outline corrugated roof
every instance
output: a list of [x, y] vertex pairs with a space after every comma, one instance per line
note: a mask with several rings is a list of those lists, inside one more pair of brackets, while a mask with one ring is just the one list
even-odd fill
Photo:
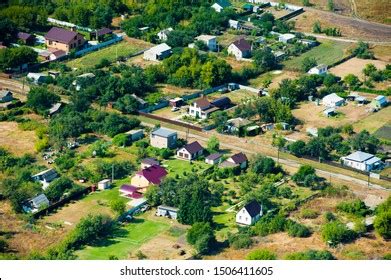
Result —
[[211, 104], [206, 98], [202, 97], [204, 98], [200, 98], [193, 102], [195, 103], [195, 104], [203, 110], [208, 108], [211, 107]]
[[153, 165], [149, 167], [144, 169], [137, 172], [138, 175], [142, 176], [146, 179], [151, 183], [157, 185], [159, 185], [160, 184], [162, 179], [167, 175], [167, 171], [162, 167], [158, 165]]
[[49, 31], [45, 36], [45, 39], [50, 40], [56, 41], [67, 44], [75, 38], [75, 35], [76, 37], [78, 33], [73, 31], [57, 27], [52, 27]]
[[255, 217], [260, 214], [261, 210], [262, 209], [260, 204], [255, 200], [252, 201], [244, 206], [244, 207], [248, 213], [249, 213], [251, 217]]
[[171, 50], [171, 47], [166, 44], [167, 43], [164, 43], [157, 45], [149, 49], [148, 52], [152, 52], [158, 54], [160, 54], [167, 51]]
[[247, 161], [247, 157], [244, 153], [240, 152], [241, 153], [234, 154], [231, 158], [236, 164], [240, 164]]
[[152, 135], [156, 135], [161, 137], [165, 137], [166, 138], [177, 134], [177, 132], [164, 128], [159, 128], [155, 130], [152, 133]]
[[373, 157], [375, 156], [373, 155], [365, 152], [359, 151], [357, 151], [345, 157], [345, 159], [346, 159], [359, 162], [363, 162], [368, 160]]
[[207, 160], [215, 160], [220, 158], [223, 156], [219, 153], [213, 153], [206, 157]]

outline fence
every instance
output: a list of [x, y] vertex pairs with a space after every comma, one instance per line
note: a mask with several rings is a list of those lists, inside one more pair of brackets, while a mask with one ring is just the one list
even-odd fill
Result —
[[333, 64], [328, 65], [328, 68], [331, 68], [343, 63], [356, 56], [354, 55], [356, 54], [351, 54], [347, 56], [338, 61], [333, 63]]
[[174, 120], [169, 119], [155, 115], [139, 111], [139, 114], [142, 116], [152, 119], [159, 120], [159, 121], [175, 125], [190, 129], [201, 132], [203, 129], [201, 127], [189, 124]]
[[72, 28], [75, 27], [80, 30], [90, 32], [94, 31], [93, 30], [93, 29], [86, 27], [75, 25], [75, 24], [64, 21], [62, 21], [52, 18], [49, 17], [48, 19], [48, 23], [49, 22], [56, 25], [68, 27]]
[[118, 36], [112, 39], [87, 48], [81, 50], [76, 52], [75, 55], [77, 56], [81, 56], [87, 53], [103, 48], [116, 43], [122, 40], [123, 40], [122, 36]]

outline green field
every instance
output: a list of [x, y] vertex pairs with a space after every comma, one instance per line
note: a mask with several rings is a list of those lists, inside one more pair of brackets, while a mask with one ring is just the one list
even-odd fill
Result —
[[194, 161], [191, 163], [184, 160], [174, 159], [172, 160], [168, 160], [163, 162], [163, 166], [166, 167], [167, 170], [169, 174], [169, 177], [174, 177], [177, 175], [181, 177], [185, 174], [183, 173], [186, 172], [186, 174], [192, 174], [196, 173], [198, 174], [203, 171], [210, 167], [211, 166], [201, 161]]
[[77, 258], [85, 260], [107, 260], [110, 256], [114, 256], [120, 259], [127, 259], [130, 254], [135, 255], [139, 247], [159, 234], [168, 230], [171, 226], [167, 223], [158, 221], [146, 220], [141, 216], [136, 218], [133, 222], [117, 230], [111, 238], [99, 242], [93, 246], [87, 246], [83, 249], [76, 252]]
[[324, 64], [329, 65], [341, 59], [346, 56], [345, 51], [351, 44], [351, 43], [342, 42], [326, 40], [323, 40], [319, 46], [313, 48], [300, 56], [292, 58], [288, 60], [283, 62], [284, 66], [288, 69], [293, 70], [300, 70], [303, 61], [305, 57], [315, 58], [318, 64]]
[[79, 58], [74, 59], [66, 63], [69, 67], [76, 68], [86, 68], [95, 66], [97, 64], [104, 58], [108, 59], [110, 61], [114, 61], [117, 56], [127, 56], [141, 50], [140, 46], [136, 46], [125, 41], [110, 46], [87, 54]]

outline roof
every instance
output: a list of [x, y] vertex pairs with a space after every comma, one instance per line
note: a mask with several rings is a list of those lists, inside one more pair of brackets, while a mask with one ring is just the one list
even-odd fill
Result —
[[96, 30], [96, 35], [98, 36], [102, 36], [107, 34], [111, 34], [112, 32], [112, 30], [106, 27]]
[[163, 43], [158, 45], [157, 45], [153, 47], [148, 50], [149, 52], [153, 52], [155, 53], [160, 54], [167, 51], [171, 50], [171, 47], [166, 44], [167, 43]]
[[255, 217], [255, 216], [259, 215], [262, 209], [261, 205], [255, 200], [252, 201], [244, 206], [244, 207], [251, 217]]
[[211, 103], [205, 98], [200, 98], [195, 101], [194, 102], [196, 105], [202, 109], [206, 109], [210, 107], [211, 105]]
[[66, 55], [66, 52], [62, 50], [54, 49], [52, 51], [51, 49], [51, 54], [56, 56], [57, 57], [61, 57]]
[[251, 120], [250, 122], [249, 120], [238, 117], [238, 118], [231, 119], [226, 122], [229, 123], [238, 128], [244, 126], [251, 124]]
[[250, 43], [243, 38], [240, 39], [235, 41], [232, 44], [236, 46], [241, 52], [250, 51], [251, 51], [251, 47]]
[[153, 165], [149, 167], [141, 170], [137, 172], [137, 176], [138, 175], [145, 177], [149, 182], [153, 184], [158, 185], [160, 184], [162, 179], [167, 175], [167, 171], [162, 167], [159, 165]]
[[46, 198], [45, 194], [41, 194], [35, 197], [30, 200], [31, 204], [36, 208], [38, 208], [44, 205], [49, 205], [49, 201], [47, 197]]
[[221, 108], [219, 109], [224, 108], [225, 108], [231, 105], [231, 99], [225, 96], [212, 101], [211, 104], [215, 106]]
[[247, 9], [252, 9], [253, 7], [254, 6], [248, 3], [247, 3], [243, 5], [242, 8]]
[[12, 92], [8, 90], [1, 90], [0, 93], [0, 98], [3, 98], [10, 95], [12, 96]]
[[284, 34], [280, 34], [279, 37], [284, 39], [287, 40], [292, 39], [296, 37], [294, 34], [286, 33]]
[[160, 165], [159, 161], [157, 159], [153, 158], [144, 158], [141, 162], [142, 164], [155, 165]]
[[325, 64], [321, 64], [314, 67], [315, 68], [319, 70], [324, 69], [322, 68], [326, 68], [329, 67]]
[[231, 5], [231, 3], [229, 1], [225, 0], [218, 0], [214, 3], [217, 4], [224, 8], [232, 6]]
[[40, 176], [47, 181], [51, 181], [57, 177], [57, 174], [55, 170], [53, 169], [48, 169], [43, 171], [42, 171], [34, 175], [33, 176], [33, 177], [37, 177]]
[[95, 74], [91, 73], [83, 73], [85, 74], [78, 75], [77, 78], [94, 78], [95, 76]]
[[335, 107], [331, 107], [326, 109], [322, 112], [325, 114], [328, 114], [336, 112], [335, 111]]
[[57, 112], [60, 108], [62, 105], [62, 103], [55, 103], [49, 110], [49, 114], [53, 114]]
[[100, 183], [104, 183], [111, 182], [111, 180], [109, 179], [104, 179], [100, 181], [99, 180], [98, 185]]
[[56, 41], [67, 44], [71, 42], [78, 34], [77, 32], [72, 31], [57, 27], [52, 27], [49, 31], [45, 36], [45, 39], [50, 40]]
[[164, 29], [158, 32], [161, 34], [167, 34], [171, 32], [172, 30], [173, 32], [173, 28], [171, 27]]
[[18, 32], [17, 34], [17, 38], [22, 40], [26, 40], [34, 38], [35, 36], [32, 35], [28, 33], [22, 32]]
[[121, 192], [129, 193], [133, 193], [133, 192], [137, 191], [138, 188], [137, 187], [132, 185], [127, 185], [125, 184], [121, 186], [119, 190]]
[[32, 72], [28, 73], [27, 77], [32, 79], [36, 80], [42, 77], [47, 77], [47, 75], [43, 73], [30, 73]]
[[346, 159], [358, 162], [364, 162], [374, 157], [372, 154], [360, 151], [357, 151], [345, 157], [345, 159]]
[[159, 128], [155, 130], [152, 133], [152, 135], [156, 135], [158, 136], [167, 138], [173, 136], [173, 135], [177, 135], [177, 132], [164, 128]]
[[207, 160], [216, 160], [222, 157], [222, 154], [218, 153], [213, 153], [206, 157]]
[[195, 39], [203, 41], [209, 41], [217, 38], [215, 37], [217, 36], [207, 35], [199, 35], [201, 36], [197, 36]]
[[231, 157], [232, 161], [237, 164], [240, 164], [247, 161], [247, 157], [244, 153], [240, 152], [240, 153], [235, 154], [232, 156]]
[[203, 147], [196, 141], [193, 142], [184, 146], [183, 149], [187, 150], [190, 154], [193, 154], [202, 150], [203, 150]]
[[180, 209], [173, 207], [164, 205], [160, 205], [159, 204], [158, 209], [167, 210], [175, 212], [176, 212]]
[[386, 99], [386, 97], [382, 95], [380, 95], [376, 97], [375, 100], [378, 101], [385, 101]]
[[327, 102], [336, 103], [342, 101], [344, 101], [344, 99], [339, 96], [335, 93], [331, 93], [333, 94], [325, 95], [327, 96], [323, 97], [322, 101], [325, 102], [325, 101]]
[[134, 129], [129, 131], [128, 130], [125, 134], [129, 135], [140, 134], [138, 133], [142, 133], [145, 131], [142, 129]]
[[219, 164], [219, 167], [223, 168], [227, 168], [236, 167], [239, 165], [237, 164], [226, 160]]

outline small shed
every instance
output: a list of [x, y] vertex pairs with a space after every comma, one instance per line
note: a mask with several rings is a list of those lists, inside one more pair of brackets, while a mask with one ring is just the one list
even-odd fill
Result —
[[177, 108], [182, 106], [184, 104], [184, 100], [181, 98], [177, 97], [173, 99], [170, 99], [169, 102], [170, 106], [174, 107], [178, 107]]
[[380, 108], [385, 107], [388, 103], [388, 101], [386, 97], [382, 95], [380, 95], [376, 97], [372, 102], [373, 103], [371, 103], [374, 108]]
[[13, 95], [11, 91], [7, 90], [1, 90], [0, 93], [0, 103], [2, 103], [9, 102], [13, 100]]
[[167, 217], [173, 219], [177, 219], [178, 213], [178, 208], [162, 205], [161, 205], [157, 207], [157, 210], [156, 215], [158, 216]]
[[323, 111], [324, 116], [329, 117], [336, 115], [336, 110], [333, 106], [332, 108], [328, 108]]
[[144, 136], [144, 130], [142, 129], [137, 129], [135, 130], [131, 130], [125, 133], [132, 141], [136, 141], [142, 139]]
[[111, 180], [107, 179], [105, 179], [98, 182], [98, 189], [101, 190], [105, 190], [110, 188], [111, 186]]
[[157, 159], [153, 158], [144, 158], [141, 162], [141, 169], [149, 168], [150, 167], [154, 165], [160, 165], [160, 163]]
[[212, 154], [211, 154], [205, 158], [205, 162], [208, 164], [213, 165], [217, 164], [221, 161], [222, 157], [222, 154], [218, 153], [214, 153]]

